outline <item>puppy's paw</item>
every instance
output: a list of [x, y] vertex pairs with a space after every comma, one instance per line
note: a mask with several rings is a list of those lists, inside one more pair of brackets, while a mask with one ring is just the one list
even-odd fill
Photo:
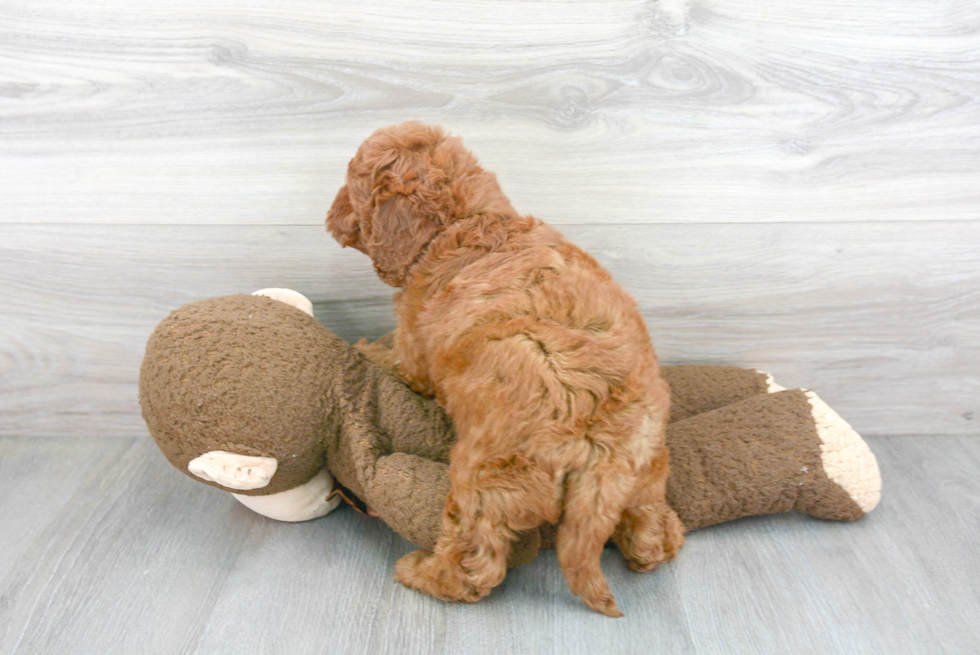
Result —
[[395, 579], [405, 586], [447, 601], [474, 602], [481, 598], [473, 586], [467, 583], [463, 578], [461, 570], [454, 570], [453, 566], [429, 552], [419, 550], [402, 557], [395, 565]]
[[680, 549], [684, 545], [686, 529], [676, 513], [673, 509], [667, 508], [666, 512], [661, 516], [664, 527], [664, 550], [667, 562], [675, 559]]
[[632, 571], [640, 573], [648, 572], [654, 569], [667, 560], [661, 548], [654, 548], [640, 556], [626, 559], [626, 566]]
[[666, 562], [674, 560], [685, 540], [685, 528], [676, 514], [672, 509], [665, 507], [661, 509], [632, 510], [637, 520], [627, 521], [620, 525], [614, 539], [626, 560], [627, 567], [634, 572], [647, 572]]
[[395, 576], [396, 580], [405, 586], [411, 588], [420, 589], [420, 584], [424, 577], [423, 573], [425, 561], [433, 554], [422, 550], [418, 550], [404, 556], [398, 560], [395, 566]]

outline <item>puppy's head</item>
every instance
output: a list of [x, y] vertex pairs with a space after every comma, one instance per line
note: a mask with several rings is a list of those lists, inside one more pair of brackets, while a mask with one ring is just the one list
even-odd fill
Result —
[[351, 246], [370, 256], [381, 279], [391, 286], [401, 286], [409, 268], [432, 238], [452, 222], [493, 205], [510, 207], [492, 174], [483, 171], [458, 138], [446, 135], [441, 128], [412, 121], [378, 130], [361, 145], [348, 167], [346, 183], [339, 191], [326, 218], [327, 229], [342, 246]]

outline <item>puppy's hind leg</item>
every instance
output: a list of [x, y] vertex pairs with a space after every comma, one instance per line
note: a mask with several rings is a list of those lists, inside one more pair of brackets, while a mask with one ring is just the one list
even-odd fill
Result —
[[621, 471], [608, 465], [598, 464], [569, 474], [566, 480], [563, 515], [558, 528], [556, 547], [558, 559], [572, 592], [580, 596], [589, 607], [598, 612], [615, 617], [623, 616], [617, 606], [601, 568], [600, 559], [605, 545], [613, 533], [620, 518], [629, 489], [623, 487]]
[[614, 541], [626, 560], [628, 568], [634, 571], [643, 572], [651, 570], [660, 564], [674, 559], [684, 542], [684, 527], [677, 515], [666, 503], [665, 494], [668, 465], [668, 451], [664, 450], [651, 463], [647, 471], [637, 479], [635, 489], [624, 512], [613, 536]]
[[451, 491], [444, 509], [442, 527], [434, 552], [416, 551], [405, 556], [396, 563], [395, 578], [406, 586], [447, 601], [474, 602], [485, 596], [505, 578], [506, 562], [511, 544], [511, 534], [503, 526], [478, 517], [473, 507], [473, 494], [461, 494], [462, 505], [457, 499], [457, 495]]
[[445, 600], [473, 602], [485, 596], [504, 579], [507, 568], [507, 557], [520, 531], [532, 529], [544, 522], [557, 520], [558, 509], [552, 481], [538, 468], [519, 455], [505, 460], [493, 460], [471, 471], [461, 472], [459, 466], [451, 469], [452, 487], [444, 509], [442, 527], [434, 552], [417, 551], [402, 558], [396, 565], [396, 577], [402, 584]]

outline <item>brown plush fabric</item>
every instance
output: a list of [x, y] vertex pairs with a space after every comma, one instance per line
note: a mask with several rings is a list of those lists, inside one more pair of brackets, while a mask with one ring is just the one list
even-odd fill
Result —
[[820, 440], [816, 432], [810, 406], [803, 391], [796, 389], [770, 394], [759, 394], [730, 405], [672, 424], [668, 429], [668, 443], [672, 457], [671, 475], [668, 480], [668, 500], [690, 530], [747, 516], [795, 510], [842, 521], [858, 518], [864, 514], [841, 488], [829, 480], [823, 469], [820, 456]]
[[700, 366], [683, 365], [670, 367], [662, 367], [661, 374], [671, 388], [670, 422], [678, 421], [722, 407], [756, 395], [767, 393], [767, 376], [755, 370], [721, 366]]
[[420, 459], [400, 462], [424, 489], [438, 489], [440, 474], [431, 472], [434, 465], [447, 463], [452, 427], [441, 408], [411, 391], [387, 372], [375, 366], [307, 314], [264, 296], [235, 295], [192, 303], [173, 312], [155, 330], [148, 342], [140, 376], [140, 400], [149, 431], [172, 464], [187, 475], [187, 462], [210, 450], [226, 450], [243, 454], [276, 457], [280, 466], [268, 487], [239, 493], [258, 495], [277, 493], [308, 481], [322, 466], [329, 455], [330, 469], [342, 484], [366, 499], [371, 507], [381, 511], [400, 495], [394, 485], [375, 483], [374, 476], [391, 470], [383, 458], [395, 452], [409, 453]]
[[[400, 534], [423, 548], [433, 548], [448, 487], [447, 456], [454, 439], [452, 425], [439, 405], [414, 393], [388, 372], [371, 363], [307, 314], [264, 296], [234, 295], [191, 303], [171, 313], [155, 330], [148, 342], [140, 376], [140, 403], [148, 428], [164, 455], [178, 470], [200, 482], [224, 488], [191, 475], [186, 467], [191, 460], [211, 450], [225, 450], [247, 455], [275, 457], [280, 464], [269, 486], [235, 493], [250, 495], [274, 494], [307, 482], [327, 461], [332, 474]], [[509, 560], [513, 566], [531, 559], [538, 548], [537, 534], [527, 535]]]
[[305, 483], [324, 465], [323, 439], [336, 431], [337, 413], [326, 411], [330, 402], [324, 393], [322, 380], [337, 376], [346, 360], [355, 360], [346, 344], [300, 310], [266, 297], [237, 295], [194, 302], [171, 313], [156, 329], [149, 340], [140, 374], [140, 400], [144, 419], [163, 453], [177, 469], [188, 475], [187, 464], [209, 450], [225, 450], [246, 455], [275, 457], [280, 465], [271, 483], [265, 488], [237, 493], [260, 495], [277, 493]]
[[[170, 462], [186, 475], [188, 461], [210, 450], [276, 457], [280, 466], [268, 487], [239, 493], [258, 495], [280, 492], [308, 481], [325, 462], [335, 477], [400, 534], [423, 548], [433, 548], [448, 487], [447, 457], [454, 440], [453, 426], [440, 406], [419, 395], [303, 312], [265, 296], [229, 296], [192, 303], [175, 311], [156, 328], [148, 343], [140, 377], [140, 400], [149, 430]], [[664, 376], [671, 384], [675, 408], [716, 408], [669, 424], [666, 439], [672, 456], [667, 498], [689, 530], [750, 515], [795, 509], [825, 519], [851, 520], [864, 514], [842, 489], [826, 477], [820, 461], [820, 445], [807, 399], [800, 389], [766, 395], [764, 376], [754, 371], [713, 367], [664, 367]], [[549, 542], [547, 525], [540, 539], [536, 530], [525, 534], [508, 562], [512, 566], [525, 562]]]

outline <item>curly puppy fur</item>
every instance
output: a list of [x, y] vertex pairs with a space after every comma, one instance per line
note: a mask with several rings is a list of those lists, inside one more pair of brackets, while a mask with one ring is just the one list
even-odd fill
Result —
[[451, 487], [435, 552], [415, 551], [398, 562], [395, 575], [401, 583], [443, 599], [473, 602], [488, 594], [505, 577], [507, 554], [518, 533], [546, 523], [558, 523], [557, 554], [570, 588], [592, 609], [615, 617], [620, 615], [599, 563], [604, 544], [612, 537], [633, 570], [645, 571], [673, 558], [683, 542], [683, 527], [664, 499], [669, 457], [664, 442], [670, 392], [660, 376], [652, 343], [634, 301], [594, 259], [537, 218], [517, 215], [492, 174], [482, 169], [458, 139], [436, 127], [411, 122], [378, 130], [360, 146], [327, 217], [327, 228], [341, 244], [359, 249], [370, 257], [381, 279], [402, 290], [395, 295], [397, 322], [394, 349], [399, 374], [417, 391], [434, 395], [450, 414], [459, 433], [449, 468]]

